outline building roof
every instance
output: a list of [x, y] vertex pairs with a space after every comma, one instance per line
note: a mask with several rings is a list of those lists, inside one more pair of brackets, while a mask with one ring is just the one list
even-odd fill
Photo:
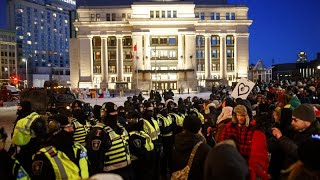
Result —
[[267, 70], [268, 69], [265, 65], [262, 60], [258, 60], [258, 61], [254, 67], [253, 70], [260, 71]]
[[194, 3], [197, 5], [228, 5], [228, 0], [78, 0], [77, 2], [77, 6], [110, 6], [127, 5], [145, 3], [162, 3], [166, 4], [171, 3]]

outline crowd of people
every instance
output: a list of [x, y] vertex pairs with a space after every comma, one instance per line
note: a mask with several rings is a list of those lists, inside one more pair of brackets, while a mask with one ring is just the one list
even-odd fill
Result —
[[297, 180], [302, 179], [320, 179], [320, 156], [316, 153], [320, 151], [319, 94], [320, 86], [312, 79], [296, 81], [285, 81], [266, 83], [258, 82], [247, 99], [231, 98], [232, 87], [220, 86], [212, 87], [212, 93], [208, 99], [204, 99], [196, 97], [180, 98], [176, 103], [173, 99], [174, 95], [171, 90], [164, 92], [162, 96], [157, 92], [151, 92], [149, 99], [145, 99], [142, 95], [129, 97], [123, 106], [118, 106], [112, 102], [105, 102], [101, 106], [95, 105], [90, 113], [84, 112], [82, 102], [77, 100], [71, 104], [71, 111], [63, 109], [53, 110], [44, 114], [32, 111], [30, 102], [22, 101], [17, 107], [17, 117], [12, 135], [12, 144], [7, 152], [3, 146], [7, 136], [3, 129], [0, 130], [0, 177], [6, 179], [89, 179], [99, 179], [103, 173], [114, 179], [134, 180], [153, 179], [165, 180], [172, 179], [233, 179], [237, 180], [246, 179], [254, 180], [281, 179]]

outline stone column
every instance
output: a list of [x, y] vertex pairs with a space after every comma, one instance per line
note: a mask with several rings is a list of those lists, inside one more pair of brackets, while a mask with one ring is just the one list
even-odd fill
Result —
[[92, 57], [93, 53], [92, 48], [92, 38], [88, 37], [80, 37], [80, 46], [79, 44], [80, 54], [79, 58], [80, 60], [80, 65], [79, 69], [80, 73], [80, 81], [79, 85], [80, 85], [82, 81], [83, 86], [85, 87], [89, 85], [88, 83], [92, 83], [92, 79], [93, 69]]
[[237, 59], [238, 59], [237, 56], [237, 36], [238, 35], [234, 34], [234, 74], [235, 78], [234, 81], [236, 81], [238, 71], [237, 64], [238, 64]]
[[248, 75], [249, 57], [249, 52], [248, 43], [249, 33], [240, 33], [242, 34], [237, 34], [236, 46], [237, 52], [237, 67], [238, 77], [247, 77]]
[[195, 35], [187, 34], [189, 35], [185, 35], [185, 44], [187, 44], [187, 46], [185, 46], [185, 53], [184, 57], [186, 58], [185, 60], [184, 69], [195, 69], [196, 72], [198, 63], [196, 59], [196, 39], [195, 41], [196, 36]]
[[226, 41], [225, 43], [226, 39], [226, 35], [224, 34], [220, 34], [220, 79], [225, 79], [226, 77]]
[[205, 46], [206, 54], [205, 52], [206, 56], [206, 60], [205, 60], [207, 64], [206, 67], [207, 65], [207, 71], [205, 73], [206, 79], [211, 79], [212, 71], [212, 65], [211, 50], [211, 36], [210, 34], [206, 34], [205, 36], [205, 40], [206, 44]]
[[107, 36], [103, 37], [101, 37], [102, 42], [101, 45], [101, 69], [102, 69], [101, 73], [102, 77], [102, 81], [100, 87], [103, 88], [107, 88], [108, 78], [108, 53], [107, 40]]
[[117, 77], [118, 77], [117, 81], [119, 82], [123, 82], [123, 41], [122, 43], [123, 38], [122, 36], [118, 36], [116, 37], [117, 39], [117, 49], [116, 53], [117, 52], [116, 56], [117, 66]]
[[185, 66], [185, 61], [187, 57], [186, 57], [184, 52], [185, 50], [185, 35], [181, 34], [179, 34], [178, 37], [178, 65], [177, 69], [183, 69]]
[[145, 63], [143, 67], [142, 65], [143, 69], [143, 70], [148, 69], [150, 70], [151, 68], [151, 62], [150, 64], [151, 60], [150, 62], [151, 57], [150, 48], [151, 50], [150, 43], [150, 35], [148, 34], [147, 33], [144, 37], [144, 53]]

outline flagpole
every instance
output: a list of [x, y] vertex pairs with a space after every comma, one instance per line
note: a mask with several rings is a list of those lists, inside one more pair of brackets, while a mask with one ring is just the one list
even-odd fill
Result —
[[136, 74], [137, 72], [136, 79], [137, 77], [136, 81], [137, 85], [136, 83], [137, 94], [138, 96], [138, 64], [137, 55], [137, 51], [135, 51], [135, 55], [136, 67]]

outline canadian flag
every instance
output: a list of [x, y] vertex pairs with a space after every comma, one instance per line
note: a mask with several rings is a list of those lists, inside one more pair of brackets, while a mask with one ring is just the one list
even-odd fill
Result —
[[134, 48], [134, 51], [137, 51], [137, 45], [135, 43], [133, 50]]
[[[135, 44], [133, 48], [133, 51], [136, 52], [137, 50], [137, 45]], [[134, 54], [136, 53], [132, 53], [131, 56], [133, 60], [134, 58]]]

